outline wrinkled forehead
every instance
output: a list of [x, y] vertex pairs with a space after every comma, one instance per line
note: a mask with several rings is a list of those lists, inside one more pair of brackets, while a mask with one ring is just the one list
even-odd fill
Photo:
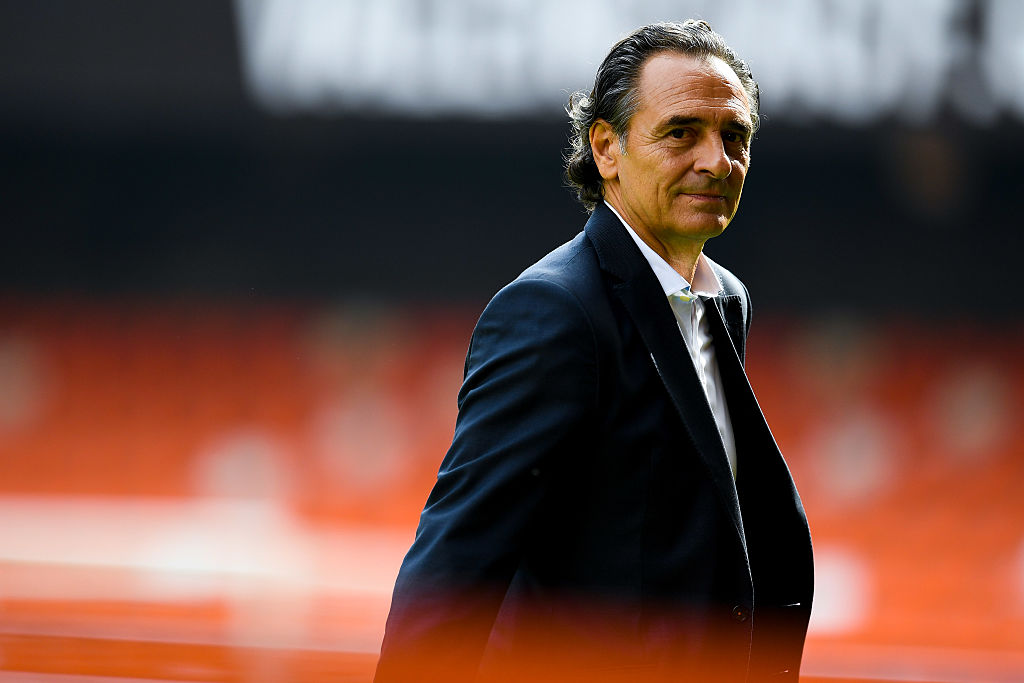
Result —
[[638, 97], [637, 110], [710, 106], [718, 108], [725, 107], [747, 122], [751, 122], [750, 99], [737, 74], [726, 62], [715, 56], [695, 56], [677, 52], [665, 51], [650, 56], [641, 69], [637, 92]]

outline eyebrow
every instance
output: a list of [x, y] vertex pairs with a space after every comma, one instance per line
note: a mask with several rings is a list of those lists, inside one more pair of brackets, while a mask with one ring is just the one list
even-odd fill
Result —
[[[666, 120], [660, 128], [669, 128], [677, 126], [686, 126], [696, 124], [703, 124], [708, 121], [702, 117], [691, 116], [675, 115]], [[752, 133], [752, 127], [744, 122], [739, 120], [731, 119], [722, 127], [733, 132], [739, 132], [749, 139]]]

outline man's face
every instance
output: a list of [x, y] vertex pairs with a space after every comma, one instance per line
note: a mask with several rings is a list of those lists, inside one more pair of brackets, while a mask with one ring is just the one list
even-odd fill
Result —
[[736, 212], [749, 162], [752, 122], [747, 95], [733, 70], [718, 58], [698, 59], [677, 53], [665, 52], [651, 56], [641, 70], [638, 89], [639, 105], [627, 130], [625, 154], [620, 151], [617, 138], [606, 147], [607, 168], [601, 168], [606, 198], [647, 242], [671, 251], [685, 241], [702, 243], [722, 233]]

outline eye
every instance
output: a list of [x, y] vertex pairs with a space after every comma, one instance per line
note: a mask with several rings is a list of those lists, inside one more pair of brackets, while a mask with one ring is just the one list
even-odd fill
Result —
[[725, 142], [733, 144], [746, 145], [746, 136], [741, 133], [733, 131], [724, 131], [722, 134], [722, 138]]
[[677, 139], [681, 139], [685, 137], [689, 134], [689, 130], [684, 128], [674, 128], [669, 131], [670, 136]]

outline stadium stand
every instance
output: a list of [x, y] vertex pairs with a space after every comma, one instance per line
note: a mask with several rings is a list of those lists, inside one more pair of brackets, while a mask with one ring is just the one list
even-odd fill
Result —
[[[17, 300], [0, 303], [0, 669], [25, 673], [204, 681], [369, 681], [388, 605], [390, 587], [451, 432], [472, 311], [415, 312], [358, 307]], [[840, 320], [800, 321], [759, 320], [751, 341], [749, 374], [802, 492], [812, 527], [818, 560], [818, 593], [805, 662], [806, 680], [1018, 680], [1024, 669], [1024, 445], [1018, 424], [1024, 401], [1023, 330], [970, 329], [939, 335], [934, 328]]]

